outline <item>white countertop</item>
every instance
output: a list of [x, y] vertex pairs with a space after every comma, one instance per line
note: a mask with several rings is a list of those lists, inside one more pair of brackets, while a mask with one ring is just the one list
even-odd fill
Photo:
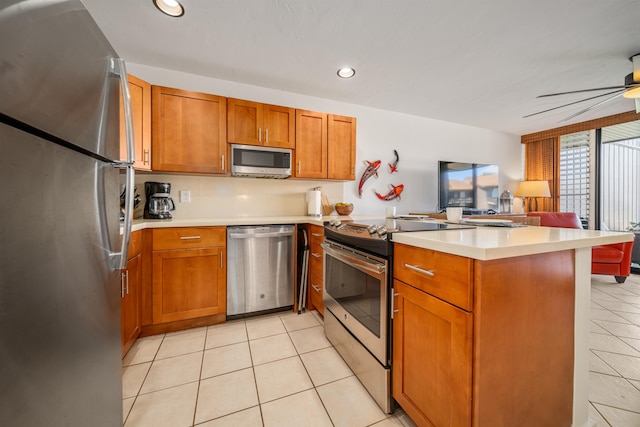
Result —
[[588, 247], [606, 244], [630, 241], [634, 240], [634, 234], [629, 232], [615, 232], [573, 229], [531, 226], [514, 228], [498, 227], [488, 227], [484, 226], [471, 229], [459, 229], [402, 233], [393, 234], [393, 242], [429, 249], [480, 260], [489, 260]]
[[148, 228], [190, 227], [219, 226], [254, 225], [281, 224], [301, 224], [308, 223], [323, 226], [324, 222], [333, 219], [347, 219], [351, 217], [329, 216], [318, 217], [306, 216], [288, 216], [258, 217], [211, 217], [179, 219], [172, 218], [168, 220], [138, 219], [133, 219], [132, 231], [142, 230]]
[[[629, 232], [615, 232], [531, 226], [514, 228], [480, 226], [476, 228], [399, 233], [393, 234], [393, 242], [429, 249], [480, 260], [489, 260], [595, 246], [634, 240], [634, 234]], [[321, 226], [331, 219], [381, 219], [381, 216], [341, 216], [331, 215], [322, 217], [300, 216], [245, 217], [222, 217], [161, 220], [137, 219], [133, 221], [133, 231], [151, 228], [188, 227], [251, 225], [284, 224], [303, 224], [307, 223]]]
[[168, 220], [141, 219], [133, 219], [132, 231], [134, 231], [150, 228], [189, 227], [220, 226], [251, 225], [286, 224], [303, 224], [307, 223], [322, 226], [331, 219], [350, 220], [380, 219], [385, 220], [380, 216], [366, 216], [362, 215], [354, 216], [346, 216], [330, 215], [318, 217], [300, 215], [296, 216], [267, 216], [245, 217], [210, 217], [177, 219], [173, 218]]

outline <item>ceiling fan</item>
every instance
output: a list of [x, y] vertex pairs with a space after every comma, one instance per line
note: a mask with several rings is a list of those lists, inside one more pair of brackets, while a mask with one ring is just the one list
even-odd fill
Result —
[[590, 97], [584, 99], [534, 113], [524, 116], [523, 118], [529, 117], [573, 105], [583, 102], [603, 97], [608, 97], [568, 117], [564, 118], [561, 122], [567, 121], [587, 112], [596, 107], [617, 98], [621, 96], [635, 100], [636, 113], [640, 113], [640, 52], [629, 58], [633, 65], [633, 72], [626, 76], [624, 85], [586, 89], [548, 94], [537, 96], [539, 98], [556, 96], [579, 93], [597, 91], [609, 91], [606, 93]]

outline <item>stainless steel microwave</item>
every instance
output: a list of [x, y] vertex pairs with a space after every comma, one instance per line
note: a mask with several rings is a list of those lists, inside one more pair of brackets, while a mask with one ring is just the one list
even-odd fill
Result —
[[290, 149], [231, 144], [231, 176], [237, 176], [271, 178], [278, 178], [282, 179], [291, 176], [292, 168], [292, 150]]

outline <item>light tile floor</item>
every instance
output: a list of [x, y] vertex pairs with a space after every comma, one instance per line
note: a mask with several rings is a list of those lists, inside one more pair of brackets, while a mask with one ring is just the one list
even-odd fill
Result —
[[617, 284], [611, 276], [592, 275], [590, 355], [590, 417], [598, 422], [598, 426], [627, 427], [640, 427], [640, 275], [631, 274], [624, 284]]
[[299, 426], [338, 427], [412, 427], [416, 426], [401, 409], [390, 416], [382, 412], [325, 337], [321, 317], [314, 311], [299, 315], [288, 312], [229, 322], [223, 324], [138, 339], [123, 361], [123, 417], [126, 427], [189, 427], [255, 426], [274, 427]]
[[[380, 410], [324, 336], [321, 317], [314, 311], [299, 315], [287, 312], [185, 331], [143, 338], [136, 342], [123, 361], [123, 417], [126, 427], [171, 427], [273, 426], [398, 427], [415, 425], [401, 409], [390, 416]], [[611, 276], [592, 276], [590, 415], [602, 427], [640, 427], [640, 275], [631, 275], [624, 284], [616, 284]]]

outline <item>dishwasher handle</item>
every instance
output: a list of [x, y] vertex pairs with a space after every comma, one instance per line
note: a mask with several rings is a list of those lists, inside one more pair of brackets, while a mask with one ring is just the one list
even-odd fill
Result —
[[246, 239], [261, 238], [280, 237], [284, 237], [293, 236], [294, 232], [292, 231], [284, 231], [282, 232], [277, 232], [255, 233], [229, 233], [227, 237], [234, 239]]

